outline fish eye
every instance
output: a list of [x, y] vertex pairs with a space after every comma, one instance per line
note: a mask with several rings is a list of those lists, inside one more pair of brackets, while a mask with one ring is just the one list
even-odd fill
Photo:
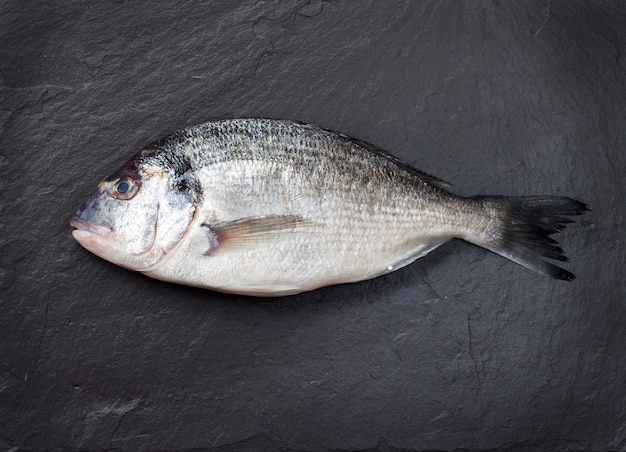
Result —
[[117, 185], [116, 189], [118, 194], [126, 194], [130, 188], [130, 184], [126, 181], [122, 181]]
[[139, 182], [130, 177], [126, 176], [119, 179], [112, 187], [110, 191], [111, 194], [114, 198], [124, 200], [129, 200], [135, 196], [139, 189]]

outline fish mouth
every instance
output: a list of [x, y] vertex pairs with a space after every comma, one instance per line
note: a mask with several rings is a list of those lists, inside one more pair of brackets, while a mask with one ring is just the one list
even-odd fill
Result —
[[70, 226], [76, 229], [71, 232], [75, 239], [83, 239], [94, 236], [105, 236], [111, 232], [110, 228], [103, 226], [94, 224], [80, 218], [75, 215], [73, 215], [70, 221]]

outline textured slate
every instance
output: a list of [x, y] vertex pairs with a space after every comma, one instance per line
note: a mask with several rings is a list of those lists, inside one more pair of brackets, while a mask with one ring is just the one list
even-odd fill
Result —
[[[3, 0], [0, 9], [0, 448], [15, 450], [441, 450], [626, 450], [626, 292], [625, 287], [626, 189], [626, 5], [620, 1], [487, 2], [425, 1], [275, 1], [253, 2], [197, 1], [67, 2]], [[578, 279], [571, 283], [548, 279], [468, 244], [453, 241], [407, 268], [369, 282], [333, 287], [282, 299], [258, 300], [162, 283], [116, 267], [86, 252], [71, 238], [68, 218], [102, 178], [146, 143], [174, 130], [210, 119], [249, 116], [299, 119], [371, 141], [419, 168], [454, 183], [458, 194], [562, 194], [586, 201], [593, 209], [559, 236]]]

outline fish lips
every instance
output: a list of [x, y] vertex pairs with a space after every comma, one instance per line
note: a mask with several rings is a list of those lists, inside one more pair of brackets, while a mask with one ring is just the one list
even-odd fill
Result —
[[73, 215], [70, 220], [70, 226], [75, 228], [72, 232], [73, 237], [78, 241], [85, 240], [95, 236], [105, 237], [112, 232], [110, 228], [92, 223], [81, 218], [76, 215]]

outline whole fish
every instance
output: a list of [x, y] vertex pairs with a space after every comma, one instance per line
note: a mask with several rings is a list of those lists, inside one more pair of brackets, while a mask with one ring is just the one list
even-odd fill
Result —
[[74, 238], [87, 250], [113, 263], [157, 279], [233, 293], [260, 296], [289, 295], [329, 285], [371, 279], [405, 266], [453, 238], [460, 238], [501, 255], [536, 272], [564, 280], [572, 280], [575, 275], [545, 260], [567, 261], [561, 249], [550, 236], [565, 227], [570, 217], [588, 210], [585, 204], [563, 196], [492, 196], [460, 197], [448, 191], [449, 184], [414, 168], [369, 143], [295, 121], [260, 119], [238, 119], [210, 122], [181, 130], [144, 148], [99, 184], [95, 193], [77, 210], [70, 223]]

